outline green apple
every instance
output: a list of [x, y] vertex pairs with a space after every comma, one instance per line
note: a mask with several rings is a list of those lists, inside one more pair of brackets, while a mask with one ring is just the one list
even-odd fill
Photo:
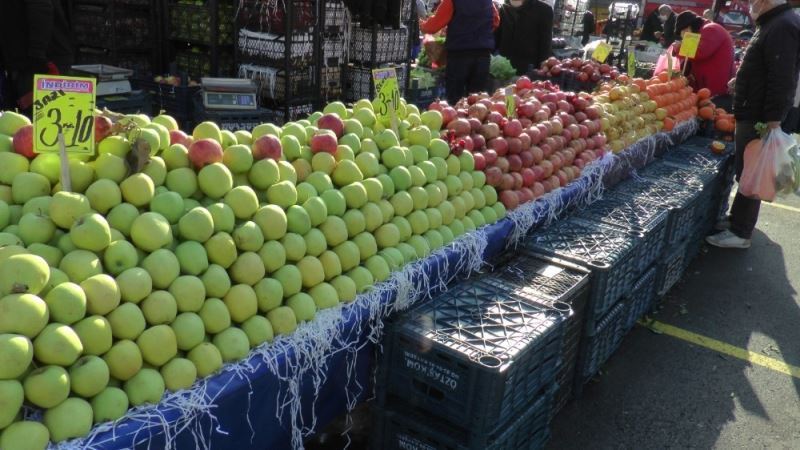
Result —
[[302, 276], [302, 284], [304, 288], [310, 288], [315, 286], [324, 281], [324, 270], [322, 264], [318, 258], [311, 256], [306, 256], [297, 263], [297, 268], [299, 269]]
[[373, 255], [366, 260], [364, 264], [369, 271], [376, 282], [384, 281], [384, 280], [388, 279], [391, 273], [390, 267], [385, 259], [379, 255]]
[[150, 211], [161, 215], [171, 224], [176, 224], [184, 214], [184, 201], [180, 194], [168, 191], [156, 194], [150, 204]]
[[339, 303], [338, 292], [330, 283], [321, 282], [309, 290], [308, 292], [315, 304], [318, 310], [325, 309], [335, 306]]
[[238, 144], [247, 145], [251, 145], [253, 140], [250, 132], [246, 130], [239, 130], [234, 132], [234, 135]]
[[286, 263], [286, 253], [282, 244], [277, 241], [267, 241], [258, 252], [267, 273], [271, 273], [277, 270]]
[[465, 228], [463, 222], [459, 219], [454, 219], [452, 223], [448, 226], [451, 230], [452, 231], [455, 238], [457, 238], [465, 233]]
[[266, 272], [260, 256], [254, 252], [244, 252], [238, 256], [236, 260], [228, 270], [233, 281], [251, 286], [254, 285], [265, 276]]
[[313, 228], [303, 236], [306, 246], [306, 254], [312, 256], [317, 257], [325, 251], [328, 247], [325, 235], [319, 229]]
[[194, 312], [199, 311], [206, 296], [206, 290], [202, 280], [196, 276], [184, 275], [175, 279], [169, 287], [170, 294], [175, 298], [178, 311], [185, 312]]
[[83, 319], [86, 313], [87, 305], [87, 299], [82, 287], [72, 282], [67, 282], [56, 286], [48, 292], [44, 299], [47, 304], [51, 320], [69, 325]]
[[254, 222], [248, 221], [240, 224], [234, 231], [232, 236], [238, 249], [244, 251], [257, 251], [264, 245], [264, 237], [260, 227]]
[[96, 315], [87, 317], [73, 324], [72, 328], [79, 338], [83, 347], [83, 351], [84, 355], [101, 355], [107, 352], [111, 348], [113, 339], [113, 334], [111, 321], [103, 316]]
[[294, 183], [288, 180], [279, 182], [271, 186], [267, 190], [267, 198], [270, 203], [285, 209], [297, 203], [297, 192]]
[[100, 155], [109, 154], [123, 158], [130, 152], [131, 146], [130, 142], [125, 137], [116, 135], [105, 137], [98, 145], [98, 152]]
[[185, 241], [177, 246], [175, 250], [175, 254], [178, 259], [180, 265], [181, 273], [191, 275], [197, 276], [205, 272], [209, 265], [208, 257], [205, 248], [201, 243], [194, 241]]
[[341, 188], [341, 193], [344, 195], [347, 207], [352, 209], [361, 207], [367, 203], [368, 199], [366, 190], [364, 186], [361, 182], [354, 182]]
[[333, 182], [327, 173], [319, 171], [314, 171], [307, 177], [305, 181], [313, 186], [318, 193], [321, 194], [326, 191], [333, 189]]
[[0, 334], [0, 380], [13, 379], [19, 377], [24, 374], [31, 364], [34, 351], [33, 344], [27, 337], [16, 334]]
[[224, 197], [224, 201], [232, 210], [236, 218], [245, 220], [250, 219], [259, 208], [259, 204], [257, 196], [254, 190], [248, 186], [238, 186], [231, 189]]
[[141, 352], [136, 344], [130, 340], [118, 340], [103, 357], [109, 368], [110, 373], [113, 378], [123, 381], [128, 380], [141, 370], [143, 362]]
[[228, 130], [221, 130], [223, 140], [221, 144], [224, 149], [237, 144], [237, 139], [234, 133]]
[[180, 275], [180, 265], [178, 260], [174, 253], [166, 249], [159, 249], [150, 254], [143, 259], [140, 266], [148, 272], [152, 280], [153, 287], [157, 289], [167, 289], [172, 282]]
[[104, 250], [109, 244], [111, 240], [110, 226], [103, 216], [95, 213], [91, 213], [78, 218], [73, 224], [70, 230], [70, 239], [77, 248], [97, 252]]
[[325, 280], [330, 280], [335, 277], [341, 274], [342, 270], [341, 263], [337, 254], [331, 250], [327, 250], [318, 256], [323, 268]]
[[313, 172], [319, 172], [325, 174], [330, 175], [334, 172], [337, 162], [335, 156], [329, 153], [325, 152], [320, 152], [313, 155], [311, 162]]
[[171, 145], [161, 154], [168, 170], [171, 171], [178, 168], [190, 167], [191, 163], [188, 157], [188, 150], [183, 144], [175, 144]]
[[215, 264], [211, 264], [204, 274], [200, 277], [205, 287], [207, 296], [219, 298], [224, 296], [230, 288], [231, 284], [229, 276], [225, 268]]
[[230, 327], [231, 323], [230, 313], [222, 300], [215, 298], [208, 298], [203, 305], [198, 314], [203, 321], [207, 333], [212, 334], [218, 333]]
[[243, 323], [241, 326], [242, 331], [246, 334], [251, 348], [254, 348], [265, 342], [272, 342], [274, 336], [274, 332], [271, 324], [268, 319], [262, 316], [255, 315]]
[[27, 421], [23, 420], [12, 424], [6, 429], [0, 433], [0, 448], [11, 450], [43, 450], [47, 448], [50, 439], [50, 435], [46, 426], [39, 422]]
[[347, 241], [333, 248], [333, 251], [338, 257], [343, 271], [347, 271], [357, 266], [361, 260], [360, 250], [358, 245], [351, 241]]
[[238, 328], [233, 327], [225, 330], [214, 336], [212, 342], [219, 350], [224, 362], [230, 362], [242, 360], [246, 357], [250, 350], [249, 340], [245, 332]]
[[124, 389], [132, 406], [137, 406], [147, 403], [156, 404], [161, 400], [167, 388], [161, 375], [156, 369], [144, 368], [124, 383]]
[[425, 258], [430, 254], [431, 250], [429, 242], [423, 237], [418, 235], [413, 235], [408, 239], [407, 243], [413, 247], [416, 254], [419, 258]]
[[157, 156], [152, 156], [141, 172], [150, 177], [156, 187], [164, 185], [167, 174], [167, 167], [165, 161], [161, 158]]
[[300, 292], [302, 285], [302, 275], [297, 266], [289, 264], [284, 266], [272, 274], [272, 277], [278, 281], [282, 286], [284, 298], [290, 297]]
[[155, 190], [155, 186], [152, 179], [147, 175], [143, 173], [138, 173], [130, 176], [123, 181], [120, 185], [122, 195], [126, 202], [138, 207], [142, 207], [148, 205], [153, 198]]
[[248, 173], [248, 178], [251, 184], [255, 189], [264, 190], [277, 183], [280, 181], [280, 170], [277, 161], [267, 158], [269, 159], [262, 159], [253, 163]]
[[402, 242], [397, 245], [398, 252], [399, 251], [403, 257], [404, 263], [407, 264], [418, 259], [418, 256], [415, 249], [409, 244], [404, 242]]
[[220, 128], [214, 122], [206, 121], [199, 124], [193, 129], [192, 136], [194, 140], [207, 139], [212, 139], [221, 144], [223, 140]]
[[167, 174], [165, 182], [167, 188], [171, 191], [179, 194], [184, 198], [190, 198], [196, 191], [197, 193], [199, 187], [197, 174], [190, 167], [180, 167], [170, 170]]
[[198, 377], [205, 377], [214, 373], [222, 367], [223, 361], [219, 349], [210, 342], [204, 342], [199, 344], [188, 353], [187, 357], [196, 367]]
[[262, 278], [254, 287], [258, 308], [262, 312], [268, 312], [280, 306], [284, 297], [283, 292], [283, 285], [277, 279], [271, 278]]
[[230, 267], [236, 259], [238, 255], [235, 241], [230, 234], [223, 232], [218, 232], [205, 242], [205, 248], [211, 263], [219, 265], [226, 268]]
[[301, 182], [296, 186], [298, 197], [298, 204], [302, 204], [309, 199], [317, 196], [318, 195], [315, 188], [309, 183], [305, 182]]
[[396, 191], [404, 191], [408, 189], [412, 186], [412, 179], [411, 174], [407, 168], [400, 166], [401, 167], [396, 167], [390, 170], [389, 176], [392, 182]]
[[123, 240], [119, 240], [110, 243], [103, 253], [103, 263], [106, 270], [113, 275], [118, 275], [127, 270], [135, 267], [138, 263], [138, 255], [135, 247], [130, 242]]
[[71, 366], [69, 370], [69, 384], [72, 392], [82, 397], [87, 398], [93, 397], [103, 391], [107, 386], [110, 375], [108, 367], [104, 360], [97, 356], [89, 355], [82, 357]]
[[288, 181], [292, 183], [292, 185], [296, 185], [298, 180], [297, 177], [297, 173], [295, 170], [293, 165], [287, 161], [280, 161], [278, 162], [280, 177], [280, 181]]
[[292, 309], [298, 322], [309, 321], [313, 320], [316, 314], [317, 308], [312, 297], [306, 293], [300, 292], [289, 297], [286, 301], [286, 305]]
[[211, 213], [205, 208], [201, 207], [196, 207], [191, 210], [180, 218], [178, 222], [178, 228], [180, 236], [184, 239], [204, 243], [214, 234], [214, 220]]
[[122, 417], [127, 412], [129, 405], [127, 394], [121, 389], [114, 387], [108, 387], [91, 399], [91, 404], [94, 416], [94, 422], [99, 423], [116, 420]]
[[45, 196], [49, 195], [51, 187], [49, 181], [45, 176], [31, 172], [23, 172], [14, 176], [11, 186], [12, 192], [12, 199], [16, 204], [21, 205], [36, 197]]
[[42, 363], [65, 366], [71, 365], [80, 356], [84, 349], [79, 336], [72, 328], [66, 325], [53, 323], [46, 326], [33, 341], [36, 358]]
[[265, 239], [270, 240], [274, 240], [281, 239], [286, 234], [288, 227], [288, 220], [285, 212], [278, 205], [264, 205], [259, 208], [253, 216], [253, 220], [260, 228]]
[[172, 329], [167, 325], [157, 325], [147, 329], [137, 338], [136, 342], [140, 349], [144, 361], [153, 366], [157, 367], [161, 366], [177, 355], [177, 343], [175, 335]]
[[16, 380], [0, 380], [0, 402], [3, 406], [0, 410], [0, 429], [10, 425], [17, 419], [18, 414], [21, 410], [25, 395], [24, 389], [21, 383]]
[[351, 277], [340, 275], [330, 280], [330, 285], [335, 289], [338, 300], [342, 302], [351, 302], [356, 299], [357, 288], [355, 283]]
[[19, 225], [19, 236], [27, 247], [35, 243], [45, 243], [51, 241], [56, 229], [55, 224], [51, 221], [49, 217], [40, 213], [29, 213], [24, 215], [20, 218]]
[[103, 273], [103, 266], [98, 256], [90, 251], [78, 249], [65, 254], [60, 263], [58, 268], [68, 275], [70, 281], [79, 283], [92, 276]]
[[48, 428], [51, 440], [57, 443], [72, 438], [82, 437], [86, 435], [90, 432], [93, 421], [93, 413], [91, 405], [85, 400], [77, 398], [70, 398], [45, 412], [43, 421], [44, 425]]
[[275, 335], [280, 335], [289, 334], [295, 331], [297, 327], [297, 319], [294, 310], [288, 306], [281, 306], [271, 310], [267, 314], [267, 318], [271, 325]]
[[116, 281], [119, 288], [122, 300], [126, 302], [138, 303], [149, 295], [152, 289], [152, 279], [149, 273], [145, 269], [137, 267], [133, 267], [125, 270], [116, 277]]
[[306, 254], [306, 244], [304, 239], [301, 235], [294, 233], [287, 233], [280, 241], [284, 247], [287, 261], [296, 262], [303, 258]]
[[30, 294], [13, 294], [0, 298], [0, 333], [13, 333], [20, 334], [32, 339], [38, 335], [47, 325], [49, 316], [46, 302], [37, 296]]
[[356, 267], [347, 273], [347, 276], [351, 278], [355, 284], [357, 293], [361, 293], [368, 291], [374, 284], [374, 278], [372, 274], [369, 270], [364, 267]]
[[233, 187], [233, 176], [229, 169], [222, 163], [213, 163], [203, 167], [198, 174], [197, 179], [200, 190], [208, 197], [214, 199], [219, 199], [224, 197]]
[[197, 369], [192, 361], [184, 358], [175, 358], [160, 368], [160, 373], [165, 383], [165, 387], [171, 391], [176, 391], [190, 388], [194, 383], [197, 378]]
[[176, 337], [177, 348], [182, 351], [188, 351], [202, 342], [205, 336], [205, 326], [201, 317], [193, 312], [185, 312], [178, 315], [170, 325]]
[[89, 277], [79, 284], [86, 296], [87, 304], [87, 311], [91, 314], [105, 315], [114, 310], [119, 304], [121, 300], [121, 294], [114, 278], [106, 274], [100, 274]]
[[169, 291], [159, 290], [153, 292], [139, 304], [146, 321], [150, 325], [159, 325], [171, 323], [177, 315], [178, 309], [176, 299]]
[[252, 137], [253, 141], [257, 140], [260, 137], [266, 135], [271, 135], [280, 138], [283, 131], [279, 127], [273, 124], [269, 123], [257, 125], [252, 131]]
[[386, 129], [375, 134], [374, 140], [380, 150], [384, 151], [394, 146], [399, 146], [399, 141], [396, 134], [392, 130]]
[[432, 251], [441, 248], [444, 244], [442, 236], [437, 231], [432, 229], [426, 232], [423, 237], [427, 240]]

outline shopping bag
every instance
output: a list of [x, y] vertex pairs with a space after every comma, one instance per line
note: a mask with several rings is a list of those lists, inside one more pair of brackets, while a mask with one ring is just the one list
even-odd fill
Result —
[[669, 66], [669, 58], [672, 58], [672, 72], [677, 73], [681, 72], [681, 63], [679, 58], [673, 55], [673, 46], [669, 46], [664, 53], [660, 55], [657, 61], [656, 66], [654, 71], [654, 75], [657, 75], [668, 70]]
[[747, 197], [769, 202], [773, 201], [777, 195], [785, 195], [794, 191], [795, 181], [795, 161], [791, 155], [797, 150], [797, 144], [793, 138], [778, 128], [769, 130], [764, 138], [751, 141], [746, 147], [744, 154], [744, 167], [739, 184], [739, 192]]

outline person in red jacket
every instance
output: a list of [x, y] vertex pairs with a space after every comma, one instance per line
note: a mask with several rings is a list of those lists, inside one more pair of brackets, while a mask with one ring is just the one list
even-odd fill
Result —
[[[683, 37], [686, 32], [700, 33], [699, 45], [694, 58], [689, 58], [689, 71], [687, 75], [693, 88], [697, 90], [708, 87], [712, 96], [723, 95], [728, 92], [727, 84], [734, 74], [734, 50], [733, 41], [727, 30], [719, 24], [705, 20], [691, 11], [687, 10], [679, 14], [675, 22], [675, 35]], [[679, 53], [680, 45], [676, 43], [673, 47], [676, 55]]]

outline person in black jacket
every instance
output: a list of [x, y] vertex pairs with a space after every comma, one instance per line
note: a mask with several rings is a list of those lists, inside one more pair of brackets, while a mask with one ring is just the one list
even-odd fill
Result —
[[660, 37], [664, 30], [659, 10], [657, 9], [650, 14], [645, 21], [640, 37], [641, 40], [653, 42], [660, 42]]
[[589, 41], [591, 35], [595, 33], [596, 24], [594, 15], [591, 10], [587, 10], [583, 15], [582, 24], [582, 38], [581, 43], [584, 47]]
[[536, 68], [552, 54], [552, 34], [554, 17], [552, 8], [548, 5], [537, 0], [511, 0], [500, 8], [500, 24], [495, 33], [498, 53], [509, 59], [519, 76], [528, 73], [532, 67]]
[[[756, 123], [765, 123], [769, 129], [778, 129], [793, 105], [800, 68], [800, 19], [783, 0], [750, 0], [750, 15], [756, 20], [757, 30], [746, 51], [735, 79], [731, 81], [734, 91], [734, 115], [736, 120], [735, 141], [736, 152], [735, 159], [737, 181], [744, 168], [744, 149], [749, 142], [759, 137], [755, 129]], [[758, 218], [761, 200], [748, 198], [737, 192], [732, 206], [728, 223], [719, 223], [717, 228], [723, 228], [727, 225], [729, 229], [707, 238], [709, 244], [724, 248], [750, 248], [750, 240]]]
[[1, 0], [0, 5], [0, 45], [2, 49], [3, 64], [8, 76], [8, 85], [6, 108], [18, 108], [27, 112], [31, 105], [31, 95], [33, 84], [33, 75], [67, 71], [72, 63], [73, 51], [70, 27], [67, 15], [67, 9], [61, 0]]

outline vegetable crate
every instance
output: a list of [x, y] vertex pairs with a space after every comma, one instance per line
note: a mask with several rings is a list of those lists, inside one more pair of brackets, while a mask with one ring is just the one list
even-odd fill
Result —
[[561, 367], [556, 377], [559, 387], [555, 400], [555, 412], [561, 410], [571, 397], [575, 376], [580, 340], [583, 333], [584, 321], [589, 295], [590, 272], [582, 267], [563, 260], [534, 255], [514, 255], [507, 262], [500, 264], [492, 274], [496, 284], [510, 292], [536, 299], [537, 303], [551, 305], [555, 302], [561, 302], [570, 306], [572, 312], [566, 321], [564, 340], [561, 352]]
[[[238, 39], [238, 47], [240, 62], [248, 64], [284, 67], [287, 48], [286, 35], [282, 35], [240, 29]], [[297, 32], [289, 35], [289, 63], [292, 68], [302, 68], [314, 63], [314, 32]]]
[[417, 408], [399, 405], [388, 408], [375, 408], [373, 448], [384, 450], [536, 450], [543, 448], [549, 437], [549, 423], [553, 414], [553, 400], [555, 388], [551, 386], [532, 401], [532, 406], [525, 411], [509, 425], [499, 427], [491, 433], [482, 433], [462, 425], [460, 426], [431, 417], [428, 412]]
[[327, 1], [324, 5], [325, 10], [324, 19], [325, 33], [330, 34], [336, 34], [343, 33], [348, 21], [346, 8], [344, 3]]
[[[192, 47], [188, 50], [183, 50], [176, 52], [175, 62], [179, 71], [184, 71], [192, 77], [198, 79], [203, 76], [207, 76], [212, 70], [212, 57], [205, 52], [199, 51], [199, 47]], [[219, 66], [218, 70], [221, 77], [232, 76], [234, 71], [233, 57], [231, 53], [223, 52], [219, 55]]]
[[618, 348], [626, 332], [625, 323], [627, 319], [628, 303], [624, 301], [620, 301], [601, 319], [596, 323], [596, 331], [591, 335], [585, 335], [581, 346], [575, 390], [577, 397], [582, 393], [582, 386], [598, 373], [601, 367]]
[[643, 201], [671, 208], [669, 215], [667, 229], [667, 238], [670, 243], [681, 241], [689, 234], [694, 224], [701, 188], [697, 186], [676, 184], [668, 181], [655, 181], [644, 179], [637, 180], [633, 179], [618, 184], [615, 189], [609, 192], [609, 197], [617, 198], [624, 201], [635, 202]]
[[436, 71], [421, 69], [431, 74], [432, 80], [425, 80], [412, 76], [409, 89], [405, 96], [406, 101], [421, 108], [427, 109], [430, 104], [440, 98], [444, 97], [443, 83], [441, 81], [441, 75]]
[[240, 28], [261, 32], [281, 35], [285, 33], [289, 19], [287, 15], [287, 6], [291, 6], [291, 29], [296, 31], [301, 30], [310, 32], [317, 20], [316, 18], [317, 2], [305, 0], [280, 1], [272, 0], [236, 0], [237, 12], [236, 17]]
[[[374, 98], [374, 88], [371, 68], [349, 64], [345, 71], [345, 95], [347, 100], [354, 101], [365, 98], [369, 99]], [[382, 67], [394, 67], [397, 75], [399, 89], [402, 97], [404, 92], [405, 82], [407, 75], [407, 65], [386, 65]]]
[[334, 67], [323, 67], [321, 70], [321, 96], [324, 101], [333, 101], [342, 97], [342, 72], [341, 67], [338, 66]]
[[638, 273], [644, 273], [662, 254], [666, 239], [668, 211], [655, 204], [643, 202], [633, 202], [614, 197], [604, 199], [593, 204], [576, 216], [590, 222], [602, 222], [624, 230], [643, 232], [644, 237], [640, 246], [640, 254], [636, 257]]
[[272, 119], [276, 125], [282, 125], [290, 121], [296, 121], [305, 118], [314, 112], [314, 105], [311, 103], [302, 103], [289, 106], [281, 107], [276, 105], [274, 108], [267, 108], [272, 114]]
[[403, 61], [407, 60], [409, 31], [405, 26], [398, 29], [382, 28], [371, 28], [353, 27], [350, 45], [350, 60], [367, 64], [380, 64]]
[[[203, 4], [198, 5], [179, 2], [169, 5], [170, 38], [203, 44], [212, 44], [212, 15], [209, 7]], [[218, 3], [218, 10], [219, 24], [218, 25], [218, 45], [229, 45], [233, 44], [235, 11], [233, 3]]]
[[570, 308], [559, 301], [549, 305], [536, 303], [535, 299], [499, 288], [494, 284], [477, 279], [467, 281], [403, 315], [392, 325], [388, 334], [383, 363], [380, 370], [382, 380], [378, 397], [380, 404], [405, 403], [481, 435], [490, 435], [493, 430], [510, 423], [529, 408], [530, 403], [554, 382], [563, 343], [564, 324]]
[[653, 305], [656, 297], [656, 292], [658, 273], [658, 266], [653, 266], [642, 275], [635, 283], [630, 295], [627, 298], [628, 303], [627, 314], [624, 327], [626, 332], [634, 327], [638, 319], [639, 319], [649, 312]]
[[662, 296], [668, 292], [681, 278], [687, 265], [685, 261], [687, 254], [687, 241], [682, 243], [672, 244], [668, 247], [668, 251], [658, 265], [658, 274], [656, 282], [656, 289], [657, 295]]
[[198, 97], [195, 101], [195, 120], [197, 124], [203, 121], [212, 121], [219, 125], [220, 129], [232, 131], [244, 130], [249, 131], [262, 123], [271, 122], [274, 114], [269, 110], [263, 108], [259, 108], [255, 110], [233, 110], [229, 111], [221, 110], [208, 110], [204, 108], [202, 102]]
[[538, 254], [542, 254], [566, 260], [580, 265], [592, 271], [589, 305], [586, 317], [586, 331], [591, 334], [597, 327], [597, 320], [613, 307], [622, 297], [630, 292], [637, 269], [637, 258], [643, 235], [637, 231], [624, 231], [606, 224], [586, 222], [576, 218], [570, 218], [543, 229], [537, 230], [523, 245], [524, 250]]
[[293, 100], [298, 97], [298, 93], [307, 93], [312, 90], [314, 83], [314, 67], [307, 67], [300, 69], [289, 71], [289, 95], [287, 95], [286, 76], [286, 72], [282, 69], [273, 67], [261, 66], [250, 64], [243, 64], [239, 66], [239, 76], [256, 81], [259, 87], [259, 93], [261, 98], [279, 102], [287, 102]]
[[151, 16], [148, 10], [129, 9], [124, 11], [119, 9], [114, 13], [113, 9], [122, 4], [111, 2], [76, 4], [73, 12], [74, 22], [73, 26], [75, 42], [79, 45], [107, 47], [119, 51], [134, 51], [152, 47], [155, 39]]
[[194, 121], [194, 98], [199, 96], [200, 86], [176, 86], [164, 83], [160, 83], [150, 80], [133, 80], [134, 88], [139, 88], [149, 93], [151, 97], [153, 110], [155, 112], [163, 111], [172, 116], [185, 128]]

